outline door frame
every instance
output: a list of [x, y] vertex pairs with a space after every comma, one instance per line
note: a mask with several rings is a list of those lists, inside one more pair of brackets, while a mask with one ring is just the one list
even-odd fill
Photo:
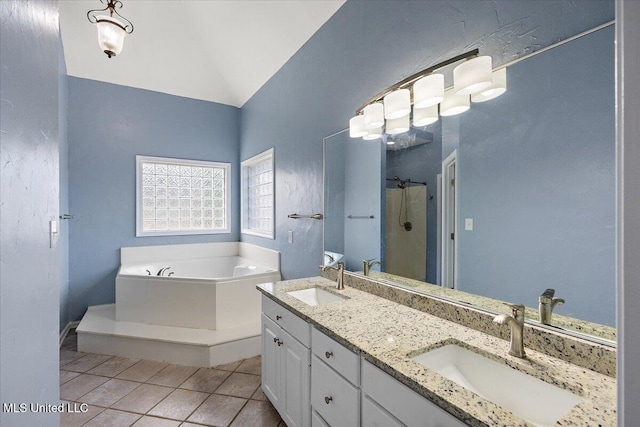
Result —
[[[455, 189], [457, 182], [457, 148], [442, 162], [442, 232], [440, 238], [440, 242], [442, 258], [441, 267], [442, 280], [440, 284], [443, 287], [457, 289], [457, 254], [458, 250], [456, 242], [457, 238], [457, 217], [456, 213], [458, 202], [458, 193]], [[453, 196], [450, 186], [446, 185], [453, 180]], [[454, 240], [449, 237], [452, 232], [454, 236]], [[453, 172], [450, 167], [454, 165]], [[449, 259], [453, 256], [453, 260]]]

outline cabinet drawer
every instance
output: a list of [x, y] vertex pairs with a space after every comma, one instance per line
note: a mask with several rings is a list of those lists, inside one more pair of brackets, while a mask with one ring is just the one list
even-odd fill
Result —
[[362, 400], [362, 426], [371, 427], [403, 427], [405, 426], [383, 408], [373, 401], [368, 397], [363, 395]]
[[312, 356], [312, 382], [311, 400], [312, 408], [332, 427], [359, 427], [359, 390], [346, 380], [334, 371], [326, 364], [316, 356]]
[[360, 382], [360, 359], [359, 355], [351, 351], [328, 336], [312, 327], [312, 353], [348, 380], [354, 385], [359, 386]]
[[416, 426], [427, 427], [464, 427], [464, 423], [381, 370], [365, 360], [362, 360], [362, 395], [368, 396], [401, 422], [410, 427]]
[[295, 338], [307, 347], [310, 347], [311, 343], [311, 326], [306, 322], [295, 315], [285, 308], [263, 295], [262, 296], [262, 310], [264, 314], [288, 332]]

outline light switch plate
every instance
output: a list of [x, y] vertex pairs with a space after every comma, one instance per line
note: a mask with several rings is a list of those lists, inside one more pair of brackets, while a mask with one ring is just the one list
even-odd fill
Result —
[[465, 221], [465, 231], [472, 231], [473, 229], [473, 219], [471, 218], [466, 218]]

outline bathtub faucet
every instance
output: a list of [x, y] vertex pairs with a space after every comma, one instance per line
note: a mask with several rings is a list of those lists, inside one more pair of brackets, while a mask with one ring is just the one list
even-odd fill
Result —
[[344, 263], [342, 262], [338, 262], [336, 267], [325, 266], [321, 266], [321, 268], [324, 272], [328, 269], [330, 270], [334, 270], [338, 272], [337, 277], [337, 284], [336, 288], [339, 290], [343, 290], [344, 288]]
[[[165, 267], [163, 268], [162, 268], [158, 271], [157, 276], [161, 276], [160, 277], [164, 276], [164, 273], [172, 267]], [[171, 274], [173, 273], [169, 273], [169, 275]]]

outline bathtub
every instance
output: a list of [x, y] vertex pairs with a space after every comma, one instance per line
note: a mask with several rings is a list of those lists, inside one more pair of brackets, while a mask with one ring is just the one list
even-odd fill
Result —
[[260, 323], [261, 305], [260, 294], [256, 289], [257, 284], [281, 280], [279, 252], [240, 242], [215, 243], [135, 247], [121, 248], [121, 265], [116, 278], [116, 299], [115, 318], [119, 321], [214, 330], [223, 330]]

